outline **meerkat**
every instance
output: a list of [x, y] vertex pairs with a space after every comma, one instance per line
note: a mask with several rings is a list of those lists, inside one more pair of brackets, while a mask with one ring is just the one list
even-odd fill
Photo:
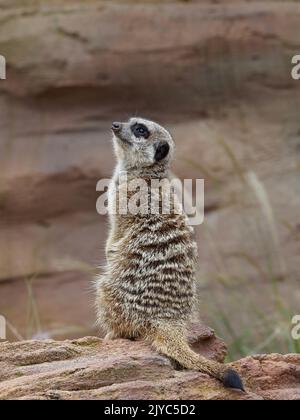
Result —
[[[154, 122], [138, 118], [132, 118], [126, 123], [117, 122], [112, 124], [113, 143], [117, 160], [117, 165], [108, 192], [108, 201], [110, 228], [106, 249], [107, 262], [103, 273], [96, 281], [96, 293], [97, 321], [106, 334], [106, 339], [126, 338], [131, 339], [141, 338], [150, 342], [157, 351], [175, 361], [184, 368], [200, 371], [218, 379], [227, 387], [244, 391], [243, 383], [237, 372], [227, 366], [208, 359], [194, 352], [189, 346], [187, 340], [187, 328], [193, 312], [195, 288], [195, 267], [197, 255], [197, 247], [193, 237], [193, 231], [184, 212], [175, 211], [176, 203], [168, 214], [151, 214], [151, 211], [142, 214], [118, 213], [119, 194], [123, 192], [130, 198], [126, 183], [136, 179], [143, 179], [149, 186], [152, 180], [170, 179], [170, 164], [173, 160], [175, 145], [171, 135], [167, 130]], [[147, 203], [151, 195], [147, 188]]]

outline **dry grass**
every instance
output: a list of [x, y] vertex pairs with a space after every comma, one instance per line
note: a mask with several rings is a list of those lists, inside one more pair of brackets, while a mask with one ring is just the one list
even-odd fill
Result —
[[[221, 251], [216, 232], [211, 229], [209, 223], [205, 223], [201, 228], [214, 263], [214, 271], [206, 284], [203, 279], [199, 277], [199, 303], [200, 313], [204, 314], [206, 322], [215, 329], [218, 335], [224, 338], [229, 346], [229, 361], [252, 354], [263, 353], [287, 353], [291, 352], [300, 353], [300, 342], [292, 339], [291, 332], [292, 325], [291, 321], [295, 313], [284, 293], [287, 286], [292, 290], [296, 290], [297, 285], [291, 283], [287, 276], [286, 264], [283, 255], [278, 234], [278, 227], [267, 191], [263, 183], [255, 172], [250, 172], [243, 168], [234, 152], [225, 141], [217, 141], [230, 160], [236, 176], [242, 183], [243, 195], [252, 196], [252, 205], [256, 208], [257, 220], [253, 220], [241, 207], [241, 220], [236, 220], [237, 225], [240, 224], [254, 228], [256, 232], [257, 250], [263, 249], [264, 258], [257, 258], [243, 249], [243, 243], [240, 251], [233, 257], [239, 257], [239, 277], [234, 277], [228, 267], [228, 256]], [[244, 271], [242, 261], [253, 268], [258, 280], [253, 284]]]

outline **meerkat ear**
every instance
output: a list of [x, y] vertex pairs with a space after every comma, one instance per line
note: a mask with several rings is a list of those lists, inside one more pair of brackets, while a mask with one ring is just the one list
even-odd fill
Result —
[[160, 142], [162, 143], [158, 143], [155, 148], [155, 153], [154, 160], [158, 162], [164, 159], [169, 154], [170, 148], [169, 144], [166, 142]]

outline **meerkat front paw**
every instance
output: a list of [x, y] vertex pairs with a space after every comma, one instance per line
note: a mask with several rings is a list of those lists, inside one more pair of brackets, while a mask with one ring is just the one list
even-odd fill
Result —
[[121, 337], [119, 337], [113, 332], [109, 332], [109, 334], [108, 332], [104, 338], [104, 341], [108, 341], [113, 340], [120, 338]]

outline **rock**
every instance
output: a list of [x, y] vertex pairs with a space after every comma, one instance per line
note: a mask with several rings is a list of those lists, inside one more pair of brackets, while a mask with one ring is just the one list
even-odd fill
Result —
[[290, 354], [286, 355], [272, 354], [270, 355], [260, 355], [246, 358], [233, 364], [247, 381], [248, 386], [265, 399], [272, 400], [300, 400], [300, 354]]
[[[156, 353], [149, 345], [140, 341], [117, 340], [107, 342], [97, 337], [86, 337], [81, 339], [58, 342], [52, 340], [42, 341], [30, 341], [0, 344], [0, 399], [68, 400], [83, 399], [163, 399], [243, 400], [266, 399], [299, 399], [300, 379], [299, 375], [300, 363], [300, 355], [269, 355], [249, 357], [235, 363], [234, 367], [240, 371], [247, 385], [247, 394], [225, 389], [218, 381], [200, 373], [183, 370], [176, 370], [170, 360]], [[211, 330], [199, 326], [197, 335], [193, 339], [194, 344], [203, 340], [207, 349], [204, 353], [214, 359], [221, 361], [220, 348], [224, 351], [224, 343], [215, 337]]]
[[[165, 108], [181, 95], [181, 106], [196, 105], [213, 90], [215, 94], [237, 92], [250, 80], [256, 79], [268, 86], [284, 87], [294, 83], [286, 78], [286, 67], [282, 65], [281, 57], [282, 42], [290, 48], [288, 56], [296, 48], [295, 39], [299, 39], [299, 5], [292, 2], [281, 4], [266, 2], [252, 4], [243, 2], [223, 3], [220, 13], [220, 5], [209, 2], [172, 3], [160, 4], [154, 2], [146, 4], [108, 1], [77, 1], [67, 4], [62, 0], [53, 2], [49, 1], [27, 1], [18, 6], [13, 2], [6, 2], [2, 10], [0, 37], [0, 50], [7, 58], [10, 76], [3, 89], [10, 94], [23, 96], [40, 94], [53, 89], [80, 89], [85, 86], [96, 89], [105, 100], [112, 103], [113, 93], [117, 92], [121, 101], [126, 98], [126, 92], [144, 92], [147, 86], [147, 98], [141, 98], [141, 104], [152, 100], [155, 105]], [[234, 76], [231, 71], [233, 62], [235, 66]], [[224, 82], [228, 89], [224, 93]]]
[[227, 354], [227, 347], [223, 341], [215, 337], [215, 332], [211, 329], [203, 325], [196, 323], [192, 323], [189, 330], [188, 337], [189, 342], [194, 351], [198, 353], [202, 354], [206, 357], [216, 360], [221, 363], [223, 363]]
[[100, 247], [101, 241], [104, 236], [106, 228], [103, 217], [99, 216], [96, 212], [85, 212], [66, 215], [53, 219], [42, 219], [36, 223], [24, 223], [15, 225], [9, 224], [1, 227], [0, 247], [1, 261], [0, 281], [11, 278], [28, 279], [28, 278], [76, 270], [90, 273], [90, 282], [96, 266], [103, 257], [103, 253]]

